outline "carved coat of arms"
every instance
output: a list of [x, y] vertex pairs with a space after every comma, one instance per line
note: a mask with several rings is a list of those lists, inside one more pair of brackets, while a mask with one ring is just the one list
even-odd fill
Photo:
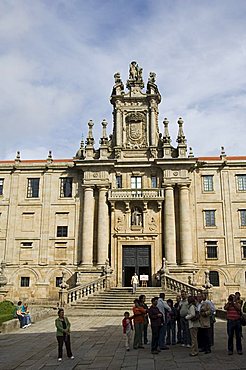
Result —
[[136, 144], [143, 145], [145, 141], [144, 139], [145, 125], [145, 121], [146, 119], [144, 114], [140, 112], [132, 112], [132, 113], [128, 115], [126, 119], [127, 125], [127, 138], [128, 144], [132, 144], [134, 145]]

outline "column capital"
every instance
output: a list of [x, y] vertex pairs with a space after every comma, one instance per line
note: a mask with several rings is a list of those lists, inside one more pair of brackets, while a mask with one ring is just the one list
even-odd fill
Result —
[[178, 184], [178, 187], [181, 189], [185, 189], [183, 188], [189, 189], [189, 188], [191, 184], [190, 182], [186, 183], [182, 183]]
[[170, 183], [166, 183], [162, 186], [164, 186], [164, 189], [173, 189], [175, 185], [175, 184]]
[[94, 190], [95, 186], [93, 185], [87, 184], [83, 184], [81, 185], [83, 189], [88, 191], [89, 190]]

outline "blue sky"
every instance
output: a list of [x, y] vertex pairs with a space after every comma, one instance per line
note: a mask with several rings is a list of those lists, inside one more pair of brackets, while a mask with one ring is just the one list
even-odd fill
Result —
[[112, 109], [109, 99], [114, 81], [113, 74], [120, 71], [123, 82], [127, 81], [129, 63], [135, 59], [143, 69], [146, 82], [150, 71], [156, 72], [158, 86], [162, 97], [159, 119], [160, 132], [164, 132], [162, 122], [165, 116], [169, 119], [173, 144], [175, 145], [177, 133], [177, 120], [181, 115], [185, 122], [184, 130], [188, 141], [196, 156], [219, 155], [221, 146], [225, 146], [227, 155], [245, 155], [246, 126], [245, 122], [246, 102], [246, 1], [208, 0], [73, 0], [20, 1], [2, 0], [0, 4], [0, 124], [1, 132], [0, 159], [13, 159], [17, 150], [21, 151], [21, 159], [33, 159], [46, 158], [50, 149], [54, 158], [72, 158], [78, 149], [82, 134], [87, 136], [87, 123], [91, 118], [94, 122], [94, 133], [97, 148], [101, 132], [101, 123], [104, 118], [108, 121], [108, 135], [112, 129]]

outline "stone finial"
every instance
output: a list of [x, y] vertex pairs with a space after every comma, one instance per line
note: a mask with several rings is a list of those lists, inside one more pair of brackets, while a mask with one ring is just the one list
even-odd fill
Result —
[[163, 122], [164, 126], [164, 130], [163, 141], [164, 143], [169, 144], [171, 143], [171, 140], [168, 127], [169, 123], [169, 122], [167, 118], [164, 118]]
[[194, 155], [192, 147], [189, 147], [188, 159], [189, 158], [194, 158]]
[[220, 158], [225, 158], [226, 156], [226, 154], [224, 146], [221, 146], [221, 149]]
[[52, 162], [53, 161], [52, 152], [53, 151], [49, 150], [47, 160], [47, 162]]
[[102, 126], [103, 130], [101, 139], [100, 138], [100, 142], [101, 146], [102, 144], [106, 144], [108, 143], [108, 139], [106, 129], [108, 124], [105, 118], [102, 122]]
[[114, 74], [115, 84], [121, 84], [122, 82], [121, 77], [119, 72], [117, 72]]
[[21, 160], [20, 153], [20, 151], [17, 151], [16, 154], [15, 161], [18, 162]]
[[94, 143], [94, 139], [92, 130], [94, 125], [93, 121], [91, 120], [89, 120], [88, 125], [88, 134], [86, 142], [86, 145], [93, 145]]
[[75, 158], [80, 159], [84, 159], [84, 139], [82, 134], [82, 138], [80, 143], [80, 147], [78, 151], [76, 153]]
[[186, 144], [186, 140], [183, 129], [183, 124], [184, 122], [182, 118], [180, 117], [177, 122], [178, 122], [179, 127], [177, 139], [176, 141], [180, 144]]

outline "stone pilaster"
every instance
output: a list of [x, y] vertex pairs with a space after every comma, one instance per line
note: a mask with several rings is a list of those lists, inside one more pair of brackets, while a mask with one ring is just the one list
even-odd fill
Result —
[[165, 185], [165, 192], [164, 215], [164, 234], [165, 252], [165, 256], [167, 260], [169, 265], [176, 265], [176, 236], [175, 219], [174, 196], [174, 191], [173, 186], [169, 185]]
[[97, 261], [98, 265], [104, 265], [106, 260], [108, 257], [109, 232], [109, 221], [108, 208], [106, 194], [107, 196], [107, 189], [106, 187], [103, 187], [99, 188], [99, 193], [98, 214], [98, 234], [97, 242], [98, 246], [97, 255]]
[[150, 145], [152, 146], [156, 146], [156, 114], [155, 107], [153, 106], [151, 106], [150, 111]]
[[94, 220], [94, 194], [93, 187], [85, 187], [84, 190], [84, 194], [83, 215], [83, 219], [82, 242], [82, 265], [90, 266], [93, 262], [93, 242]]
[[116, 146], [121, 147], [122, 145], [122, 113], [121, 109], [117, 106], [116, 105], [115, 119], [115, 123], [116, 141]]
[[179, 206], [180, 210], [180, 237], [181, 259], [181, 265], [193, 265], [193, 255], [192, 257], [193, 251], [192, 245], [191, 226], [191, 214], [190, 210], [189, 191], [189, 184], [180, 185], [179, 193], [180, 197], [180, 202]]

